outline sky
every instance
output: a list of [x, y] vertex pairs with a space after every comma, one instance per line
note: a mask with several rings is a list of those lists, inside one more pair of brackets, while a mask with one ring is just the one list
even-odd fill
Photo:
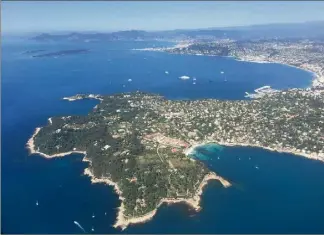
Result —
[[324, 1], [293, 1], [289, 2], [279, 1], [266, 2], [256, 1], [243, 2], [227, 1], [205, 1], [207, 2], [197, 1], [124, 1], [55, 1], [28, 1], [12, 2], [6, 1], [1, 3], [1, 29], [3, 33], [53, 32], [54, 31], [113, 31], [134, 29], [147, 30], [191, 29], [198, 28], [219, 27], [249, 25], [273, 23], [286, 23], [324, 20]]

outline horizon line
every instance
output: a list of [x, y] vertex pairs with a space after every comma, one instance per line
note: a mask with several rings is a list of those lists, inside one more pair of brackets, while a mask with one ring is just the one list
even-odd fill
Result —
[[151, 30], [136, 28], [126, 29], [112, 30], [106, 29], [108, 30], [100, 30], [86, 29], [82, 30], [76, 29], [70, 29], [39, 31], [34, 31], [26, 32], [28, 31], [21, 32], [17, 32], [11, 31], [13, 32], [6, 31], [8, 32], [2, 31], [1, 34], [2, 36], [7, 35], [14, 35], [35, 34], [39, 34], [62, 33], [78, 33], [82, 32], [95, 33], [110, 33], [128, 31], [134, 31], [157, 32], [178, 31], [193, 30], [191, 31], [198, 30], [217, 30], [234, 29], [239, 30], [239, 28], [250, 27], [269, 26], [278, 25], [294, 25], [312, 23], [324, 23], [324, 20], [316, 20], [312, 21], [290, 22], [267, 23], [259, 24], [236, 25], [234, 26], [211, 26], [199, 28], [181, 28], [167, 29], [155, 30]]

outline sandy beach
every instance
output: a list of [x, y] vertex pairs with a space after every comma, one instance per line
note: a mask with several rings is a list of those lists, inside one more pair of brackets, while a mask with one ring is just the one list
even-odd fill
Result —
[[194, 150], [197, 147], [212, 143], [224, 146], [234, 146], [251, 147], [255, 147], [262, 148], [267, 150], [272, 151], [283, 153], [287, 153], [291, 154], [305, 157], [313, 160], [317, 160], [323, 162], [324, 162], [324, 153], [318, 153], [320, 154], [312, 153], [305, 153], [301, 151], [297, 151], [292, 149], [286, 148], [273, 148], [261, 146], [262, 145], [243, 143], [232, 143], [226, 142], [208, 141], [204, 141], [206, 142], [196, 143], [192, 145], [188, 148], [184, 150], [184, 154], [187, 156], [191, 154]]
[[[104, 177], [96, 178], [91, 170], [92, 166], [90, 159], [86, 158], [86, 151], [80, 151], [76, 149], [66, 152], [53, 154], [51, 155], [40, 152], [40, 150], [35, 148], [35, 138], [42, 128], [37, 127], [26, 145], [30, 154], [37, 154], [46, 158], [63, 157], [75, 153], [84, 154], [83, 162], [89, 162], [89, 167], [84, 170], [84, 174], [90, 177], [92, 183], [103, 183], [112, 186], [119, 197], [121, 204], [118, 209], [117, 218], [114, 227], [124, 229], [131, 224], [143, 223], [153, 218], [156, 213], [158, 208], [164, 203], [169, 204], [180, 203], [184, 203], [191, 207], [198, 212], [201, 209], [200, 202], [204, 187], [207, 185], [209, 180], [218, 180], [226, 188], [231, 186], [231, 183], [219, 176], [215, 173], [211, 172], [204, 176], [192, 198], [164, 198], [160, 200], [155, 209], [144, 215], [137, 217], [127, 217], [125, 214], [125, 206], [124, 202], [125, 198], [122, 196], [122, 192], [117, 182], [112, 181], [110, 178]], [[286, 148], [276, 148], [265, 147], [256, 144], [240, 143], [218, 142], [210, 140], [208, 141], [193, 144], [188, 148], [184, 150], [184, 154], [187, 156], [193, 153], [195, 148], [209, 143], [213, 143], [225, 146], [236, 146], [257, 147], [273, 151], [289, 153], [306, 157], [307, 158], [324, 162], [324, 154], [308, 153]], [[48, 118], [49, 125], [52, 125], [52, 118]]]
[[[119, 187], [117, 183], [106, 177], [96, 178], [91, 170], [91, 163], [90, 159], [86, 158], [86, 151], [80, 151], [76, 150], [62, 153], [53, 154], [51, 155], [40, 152], [39, 149], [35, 150], [35, 144], [34, 140], [37, 135], [41, 129], [40, 127], [37, 127], [31, 137], [27, 142], [26, 146], [30, 154], [37, 154], [43, 157], [48, 158], [63, 157], [69, 155], [73, 153], [79, 153], [85, 155], [82, 161], [89, 163], [89, 167], [84, 170], [84, 174], [90, 177], [92, 183], [103, 183], [112, 186], [119, 197], [121, 204], [118, 210], [117, 217], [116, 221], [114, 225], [115, 228], [119, 227], [123, 230], [130, 224], [142, 223], [152, 219], [156, 213], [158, 208], [164, 203], [170, 204], [179, 203], [186, 203], [197, 211], [201, 209], [199, 205], [200, 201], [200, 197], [203, 191], [204, 186], [208, 183], [208, 181], [213, 179], [218, 180], [222, 183], [224, 187], [229, 187], [231, 184], [227, 181], [214, 173], [210, 173], [206, 175], [200, 184], [196, 193], [194, 197], [186, 199], [166, 198], [162, 199], [154, 210], [142, 216], [138, 217], [126, 217], [124, 213], [125, 211], [124, 200], [126, 199], [122, 196], [122, 192]], [[48, 121], [51, 126], [52, 120], [50, 117]]]
[[117, 183], [106, 177], [96, 178], [91, 170], [91, 162], [86, 156], [86, 151], [72, 151], [50, 155], [35, 150], [34, 139], [41, 129], [37, 127], [34, 133], [27, 143], [27, 147], [31, 154], [38, 154], [46, 158], [62, 157], [74, 153], [80, 153], [85, 155], [82, 161], [89, 163], [89, 167], [84, 170], [84, 175], [91, 177], [91, 183], [103, 183], [108, 185], [113, 186], [114, 190], [119, 197], [121, 204], [118, 209], [117, 218], [114, 227], [116, 228], [120, 227], [123, 231], [128, 225], [132, 224], [143, 223], [147, 221], [152, 219], [156, 213], [158, 208], [164, 203], [170, 204], [179, 203], [185, 203], [197, 211], [201, 209], [200, 205], [200, 200], [203, 189], [207, 184], [209, 180], [219, 180], [224, 187], [228, 187], [232, 185], [226, 180], [212, 172], [206, 175], [200, 184], [194, 197], [185, 199], [167, 198], [162, 199], [154, 210], [142, 216], [138, 217], [126, 217], [124, 213], [125, 211], [124, 200], [126, 199], [122, 196], [122, 192], [119, 187]]
[[[50, 155], [43, 153], [38, 150], [35, 150], [35, 146], [34, 139], [41, 129], [38, 126], [32, 136], [27, 143], [27, 147], [31, 154], [38, 154], [46, 158], [62, 157], [74, 153], [80, 153], [85, 155], [84, 159], [82, 160], [89, 163], [89, 167], [84, 170], [84, 174], [90, 177], [92, 183], [103, 183], [112, 186], [119, 197], [121, 204], [118, 210], [116, 222], [113, 226], [116, 228], [120, 228], [123, 230], [131, 224], [143, 223], [152, 219], [156, 213], [158, 208], [164, 203], [170, 204], [179, 203], [184, 203], [191, 207], [198, 212], [201, 209], [200, 204], [201, 196], [203, 192], [204, 187], [207, 185], [209, 180], [219, 180], [222, 185], [226, 188], [231, 186], [231, 183], [219, 176], [213, 172], [208, 173], [203, 179], [199, 185], [195, 194], [192, 198], [164, 198], [160, 200], [160, 201], [154, 210], [144, 215], [137, 217], [129, 217], [125, 216], [125, 209], [124, 202], [125, 198], [122, 196], [122, 192], [117, 183], [106, 177], [96, 178], [91, 170], [91, 162], [86, 156], [86, 152], [84, 151], [78, 151], [78, 150], [61, 153]], [[274, 149], [267, 147], [263, 147], [258, 145], [246, 144], [239, 143], [237, 144], [224, 142], [219, 142], [208, 141], [201, 143], [197, 143], [192, 145], [183, 152], [187, 156], [193, 152], [196, 147], [204, 145], [209, 143], [213, 143], [225, 146], [243, 146], [258, 147], [273, 151], [290, 153], [303, 156], [311, 159], [318, 160], [324, 162], [324, 155], [310, 154], [305, 153], [288, 149]]]
[[[85, 169], [85, 174], [91, 177], [91, 183], [105, 183], [114, 187], [116, 193], [118, 194], [121, 201], [121, 205], [118, 209], [117, 219], [114, 225], [115, 228], [119, 227], [123, 230], [131, 224], [143, 223], [152, 219], [156, 213], [158, 208], [164, 203], [169, 204], [182, 203], [186, 204], [192, 208], [197, 211], [201, 210], [200, 204], [201, 196], [203, 192], [204, 187], [207, 185], [209, 180], [219, 180], [222, 185], [226, 188], [231, 186], [230, 182], [213, 172], [208, 173], [201, 182], [196, 192], [194, 197], [190, 198], [166, 198], [162, 199], [154, 210], [142, 216], [138, 217], [126, 217], [124, 214], [125, 209], [123, 203], [124, 199], [121, 191], [116, 183], [107, 178], [103, 178], [99, 179], [94, 177], [89, 168]], [[215, 142], [209, 141], [202, 143], [197, 143], [186, 149], [184, 153], [188, 156], [196, 147], [206, 145], [204, 144], [213, 143], [225, 146], [238, 146], [253, 147], [257, 147], [265, 149], [272, 151], [289, 153], [306, 157], [310, 159], [317, 160], [324, 162], [324, 155], [310, 154], [305, 153], [291, 150], [292, 149], [274, 149], [267, 147], [263, 147], [258, 145], [244, 144], [236, 144], [224, 142]]]
[[265, 147], [260, 145], [254, 144], [244, 144], [242, 143], [238, 144], [223, 142], [219, 142], [218, 144], [225, 146], [237, 146], [252, 147], [256, 147], [265, 149], [271, 151], [283, 153], [287, 153], [291, 154], [305, 157], [313, 160], [317, 160], [323, 162], [324, 162], [324, 153], [320, 154], [312, 153], [306, 153], [287, 148], [275, 148]]

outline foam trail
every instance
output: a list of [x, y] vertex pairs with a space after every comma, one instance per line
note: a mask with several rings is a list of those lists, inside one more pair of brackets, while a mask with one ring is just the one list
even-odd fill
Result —
[[85, 229], [76, 221], [74, 221], [74, 224], [78, 226], [84, 233], [86, 233]]

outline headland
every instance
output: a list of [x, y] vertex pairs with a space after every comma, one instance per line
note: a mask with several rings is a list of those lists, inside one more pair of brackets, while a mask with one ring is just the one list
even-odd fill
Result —
[[[121, 201], [115, 226], [125, 228], [130, 224], [145, 222], [153, 217], [158, 207], [163, 203], [172, 203], [183, 202], [198, 210], [202, 191], [207, 182], [212, 179], [218, 180], [226, 187], [231, 186], [229, 182], [208, 169], [202, 162], [194, 160], [187, 156], [196, 145], [212, 142], [222, 145], [233, 146], [237, 145], [259, 147], [271, 150], [293, 153], [324, 162], [324, 141], [323, 134], [319, 128], [324, 121], [324, 93], [316, 93], [303, 89], [292, 89], [264, 95], [257, 100], [227, 101], [213, 99], [193, 100], [170, 100], [158, 95], [141, 92], [124, 93], [104, 96], [100, 95], [91, 95], [101, 101], [87, 116], [52, 117], [48, 120], [48, 125], [41, 128], [37, 128], [27, 144], [30, 153], [38, 154], [47, 158], [64, 156], [73, 153], [80, 153], [86, 155], [83, 160], [89, 162], [89, 167], [85, 170], [85, 174], [91, 177], [92, 183], [104, 183], [113, 186]], [[90, 95], [78, 95], [76, 99], [89, 98]]]

